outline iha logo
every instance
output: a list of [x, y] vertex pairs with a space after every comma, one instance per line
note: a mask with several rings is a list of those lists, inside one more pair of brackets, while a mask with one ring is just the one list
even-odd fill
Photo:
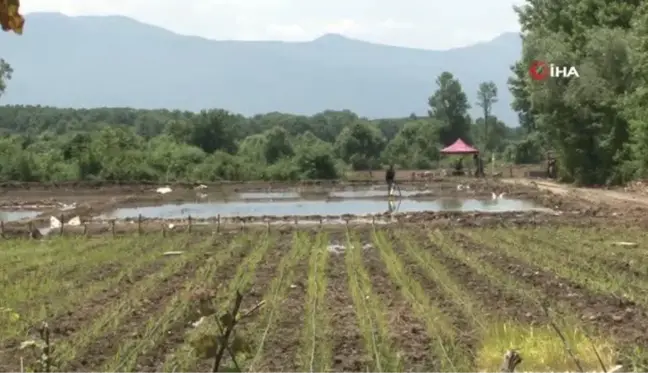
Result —
[[569, 78], [574, 77], [579, 78], [580, 76], [578, 70], [573, 66], [560, 66], [549, 63], [542, 61], [533, 61], [529, 69], [529, 73], [532, 80], [539, 81], [545, 80], [549, 78]]

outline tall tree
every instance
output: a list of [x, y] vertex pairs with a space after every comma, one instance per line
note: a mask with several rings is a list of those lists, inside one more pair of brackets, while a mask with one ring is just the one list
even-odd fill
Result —
[[492, 111], [493, 104], [497, 102], [497, 98], [498, 92], [497, 87], [495, 83], [491, 81], [487, 82], [482, 82], [479, 87], [477, 94], [478, 99], [476, 104], [483, 109], [483, 134], [484, 138], [483, 141], [487, 151], [488, 150], [489, 138], [488, 124], [489, 124]]
[[470, 108], [467, 97], [459, 81], [449, 72], [444, 72], [436, 79], [437, 87], [437, 91], [427, 100], [430, 108], [428, 112], [429, 116], [444, 123], [440, 136], [441, 140], [445, 145], [449, 145], [460, 138], [470, 142], [470, 118], [467, 113]]
[[[627, 146], [629, 135], [628, 121], [623, 112], [624, 103], [633, 89], [630, 83], [629, 38], [628, 32], [641, 0], [611, 0], [606, 2], [586, 0], [556, 0], [534, 1], [528, 0], [526, 5], [516, 8], [523, 33], [523, 56], [515, 68], [517, 77], [510, 83], [511, 92], [515, 96], [518, 112], [525, 115], [531, 114], [533, 126], [559, 157], [561, 176], [584, 184], [602, 184], [622, 181], [623, 165], [630, 161]], [[581, 77], [565, 79], [550, 79], [546, 81], [532, 81], [526, 72], [532, 60], [536, 59], [562, 66], [576, 66]]]
[[9, 63], [7, 63], [4, 59], [0, 59], [0, 97], [6, 91], [7, 85], [7, 81], [11, 79], [12, 78], [13, 70]]

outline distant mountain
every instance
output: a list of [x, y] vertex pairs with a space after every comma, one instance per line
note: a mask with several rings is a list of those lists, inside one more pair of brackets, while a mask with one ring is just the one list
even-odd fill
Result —
[[[422, 50], [375, 44], [335, 35], [326, 35], [309, 42], [217, 41], [182, 35], [121, 16], [92, 16], [70, 17], [55, 13], [28, 14], [24, 35], [0, 33], [1, 54], [16, 70], [1, 104], [35, 104], [64, 107], [93, 107], [116, 106], [181, 109], [194, 111], [206, 108], [222, 108], [247, 115], [275, 111], [311, 114], [327, 109], [350, 109], [364, 117], [403, 117], [411, 113], [424, 114], [427, 109], [427, 99], [435, 89], [435, 78], [446, 69], [459, 78], [472, 103], [476, 101], [477, 86], [481, 81], [492, 80], [498, 85], [501, 96], [493, 112], [512, 126], [517, 126], [517, 118], [510, 108], [511, 97], [505, 84], [510, 74], [509, 67], [521, 54], [521, 41], [517, 33], [507, 33], [489, 42], [445, 51]], [[472, 114], [479, 115], [476, 107]]]

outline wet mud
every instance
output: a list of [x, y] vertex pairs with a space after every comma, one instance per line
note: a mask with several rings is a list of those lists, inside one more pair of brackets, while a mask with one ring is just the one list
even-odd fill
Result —
[[[345, 214], [341, 215], [220, 217], [216, 216], [204, 219], [176, 219], [140, 218], [116, 220], [115, 229], [110, 225], [115, 219], [98, 219], [100, 215], [120, 207], [202, 202], [195, 195], [213, 193], [213, 201], [232, 193], [251, 192], [278, 192], [298, 189], [306, 197], [310, 191], [329, 191], [384, 189], [384, 185], [369, 181], [363, 182], [281, 183], [219, 184], [206, 185], [206, 189], [198, 189], [192, 184], [173, 185], [171, 193], [162, 195], [155, 192], [156, 185], [129, 184], [113, 185], [75, 183], [52, 186], [19, 184], [9, 187], [5, 185], [0, 196], [0, 208], [7, 210], [16, 209], [35, 209], [40, 203], [42, 214], [35, 218], [3, 223], [2, 234], [6, 236], [28, 236], [36, 228], [49, 227], [51, 216], [55, 216], [65, 222], [79, 215], [83, 226], [66, 226], [63, 230], [76, 234], [127, 233], [135, 231], [146, 231], [177, 230], [191, 223], [195, 225], [197, 230], [215, 230], [214, 225], [219, 225], [218, 229], [236, 228], [242, 224], [257, 225], [281, 225], [318, 226], [411, 223], [439, 226], [503, 226], [581, 224], [628, 224], [648, 226], [648, 207], [603, 200], [598, 204], [574, 194], [560, 194], [541, 189], [532, 183], [528, 185], [501, 182], [497, 179], [456, 178], [431, 180], [416, 182], [403, 182], [400, 188], [404, 191], [421, 193], [406, 198], [426, 200], [450, 199], [468, 199], [489, 200], [494, 193], [509, 198], [533, 202], [539, 207], [539, 211], [495, 212], [437, 212], [393, 213], [387, 212], [370, 215]], [[385, 198], [368, 196], [354, 199], [382, 199]], [[71, 204], [73, 199], [76, 207], [62, 207], [63, 204]]]
[[[385, 305], [389, 322], [389, 330], [390, 338], [401, 354], [403, 367], [407, 371], [440, 371], [439, 361], [443, 358], [435, 355], [433, 347], [437, 342], [427, 333], [425, 322], [415, 315], [411, 306], [401, 293], [400, 287], [387, 272], [386, 266], [382, 259], [378, 248], [373, 247], [368, 250], [363, 250], [363, 263], [370, 277], [373, 291], [379, 298], [381, 303]], [[440, 295], [439, 289], [431, 288], [426, 288], [426, 292], [432, 300], [438, 300]], [[372, 242], [370, 233], [366, 232], [361, 242]], [[433, 303], [443, 309], [443, 304]]]
[[453, 234], [453, 240], [461, 244], [466, 249], [482, 253], [481, 259], [487, 261], [493, 265], [506, 271], [513, 277], [543, 291], [551, 302], [566, 304], [585, 323], [594, 326], [597, 330], [606, 335], [610, 335], [621, 345], [648, 346], [648, 314], [646, 309], [630, 300], [609, 294], [602, 294], [593, 292], [574, 282], [556, 275], [530, 263], [524, 262], [475, 243], [467, 237], [460, 234]]
[[[328, 285], [326, 295], [326, 311], [333, 321], [328, 330], [331, 334], [327, 337], [331, 341], [333, 361], [331, 367], [333, 371], [342, 372], [355, 372], [366, 371], [372, 361], [368, 351], [364, 348], [363, 339], [357, 320], [357, 315], [354, 308], [349, 287], [349, 279], [343, 254], [331, 254], [329, 259], [330, 264], [327, 268]], [[331, 241], [343, 242], [345, 238], [343, 234], [331, 236]]]

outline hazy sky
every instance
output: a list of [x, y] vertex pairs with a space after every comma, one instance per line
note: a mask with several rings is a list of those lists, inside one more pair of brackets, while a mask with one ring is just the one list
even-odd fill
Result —
[[337, 33], [364, 40], [388, 44], [433, 49], [444, 49], [462, 46], [492, 39], [503, 32], [519, 30], [516, 16], [512, 9], [513, 4], [522, 4], [524, 0], [285, 0], [29, 0], [20, 2], [24, 13], [39, 11], [53, 11], [71, 15], [95, 15], [118, 14], [163, 27], [182, 34], [197, 35], [213, 39], [266, 40], [284, 40], [288, 41], [311, 40], [325, 33]]

